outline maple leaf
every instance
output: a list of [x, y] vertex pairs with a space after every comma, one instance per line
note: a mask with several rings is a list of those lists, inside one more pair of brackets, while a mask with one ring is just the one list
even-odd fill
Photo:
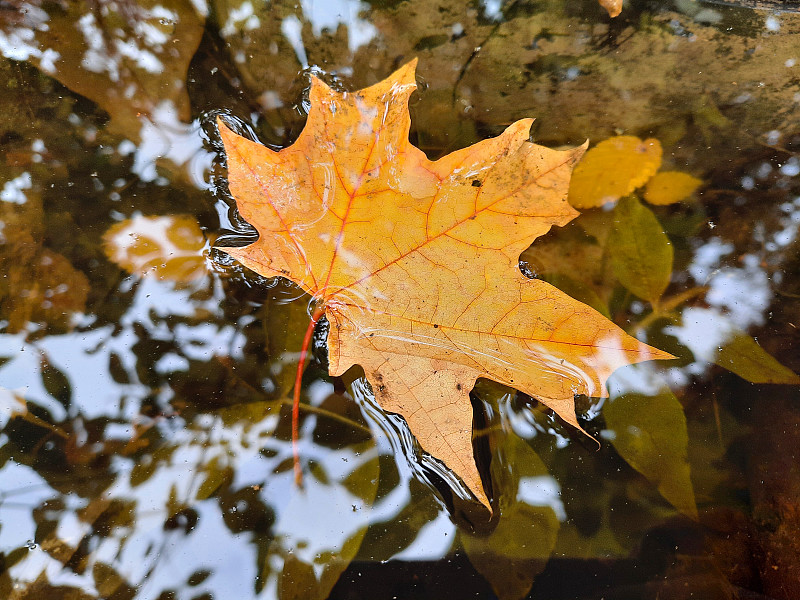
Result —
[[519, 254], [554, 225], [563, 226], [578, 214], [566, 201], [570, 172], [586, 148], [556, 151], [528, 142], [532, 118], [513, 123], [500, 135], [432, 161], [408, 141], [410, 123], [407, 102], [415, 87], [413, 60], [380, 83], [356, 92], [338, 92], [312, 77], [308, 121], [295, 143], [278, 152], [237, 135], [218, 122], [227, 157], [230, 190], [243, 217], [257, 228], [260, 238], [248, 246], [219, 248], [261, 275], [286, 277], [311, 294], [330, 323], [328, 345], [330, 375], [339, 376], [356, 363], [362, 367], [383, 409], [402, 415], [423, 448], [455, 472], [485, 506], [490, 507], [473, 457], [470, 391], [478, 377], [493, 379], [538, 399], [577, 428], [574, 395], [607, 396], [605, 380], [618, 366], [669, 355], [633, 339], [599, 313], [544, 282], [526, 278], [519, 269]]

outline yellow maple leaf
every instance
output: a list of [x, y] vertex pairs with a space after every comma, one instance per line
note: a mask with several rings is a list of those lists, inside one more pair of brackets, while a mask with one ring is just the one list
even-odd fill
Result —
[[257, 228], [260, 238], [246, 247], [221, 249], [262, 275], [287, 277], [310, 294], [330, 323], [328, 342], [330, 375], [340, 375], [355, 364], [361, 365], [383, 409], [403, 416], [423, 448], [457, 473], [481, 502], [490, 507], [473, 457], [470, 391], [478, 377], [487, 377], [535, 397], [577, 428], [574, 395], [606, 396], [606, 379], [619, 365], [671, 356], [635, 340], [599, 313], [542, 281], [525, 278], [518, 267], [519, 254], [554, 225], [563, 226], [578, 214], [566, 201], [570, 172], [585, 148], [557, 151], [528, 142], [532, 119], [519, 120], [499, 135], [431, 162], [409, 142], [408, 98], [414, 89], [414, 60], [380, 83], [356, 92], [338, 92], [312, 77], [308, 122], [295, 143], [278, 152], [236, 134], [219, 122], [227, 157], [230, 190], [243, 217]]

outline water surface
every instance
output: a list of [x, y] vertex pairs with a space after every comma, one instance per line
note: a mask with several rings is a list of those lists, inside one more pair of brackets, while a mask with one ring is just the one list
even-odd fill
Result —
[[[593, 1], [263, 1], [247, 0], [40, 2], [31, 0], [0, 4], [0, 273], [0, 597], [201, 600], [233, 598], [515, 598], [638, 598], [800, 598], [798, 392], [790, 370], [798, 371], [800, 178], [800, 14], [723, 3], [635, 1], [612, 21]], [[226, 189], [224, 156], [214, 120], [221, 114], [244, 134], [276, 149], [290, 145], [304, 125], [311, 73], [340, 89], [354, 90], [375, 83], [418, 56], [418, 91], [411, 99], [412, 142], [433, 158], [497, 134], [518, 118], [535, 117], [533, 140], [557, 148], [624, 134], [657, 139], [664, 149], [661, 171], [682, 171], [703, 180], [698, 192], [678, 204], [646, 207], [675, 252], [668, 287], [657, 304], [635, 296], [611, 267], [607, 241], [619, 213], [612, 206], [586, 211], [574, 223], [537, 241], [522, 257], [524, 273], [546, 280], [605, 313], [627, 331], [679, 358], [675, 361], [620, 369], [611, 379], [609, 400], [577, 398], [582, 426], [601, 443], [596, 444], [523, 395], [481, 381], [474, 393], [477, 456], [500, 516], [487, 523], [446, 468], [422, 453], [401, 418], [383, 413], [357, 370], [340, 379], [327, 376], [324, 323], [316, 332], [313, 358], [303, 380], [300, 450], [306, 474], [302, 491], [293, 483], [290, 406], [299, 349], [309, 318], [309, 298], [287, 282], [262, 278], [212, 250], [212, 244], [243, 244], [256, 238]]]

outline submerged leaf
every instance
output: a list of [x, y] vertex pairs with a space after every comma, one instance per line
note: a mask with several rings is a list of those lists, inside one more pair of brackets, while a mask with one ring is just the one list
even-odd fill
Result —
[[[488, 536], [472, 535], [462, 531], [460, 538], [470, 562], [488, 580], [499, 600], [519, 600], [527, 595], [537, 574], [543, 570], [556, 543], [560, 523], [553, 506], [555, 498], [548, 497], [557, 487], [555, 480], [550, 476], [544, 463], [525, 441], [512, 432], [505, 437], [502, 446], [505, 456], [492, 462], [492, 479], [500, 494], [499, 505], [500, 518], [496, 527]], [[514, 465], [513, 475], [506, 465]]]
[[662, 496], [681, 512], [695, 518], [697, 513], [688, 460], [688, 438], [686, 420], [682, 405], [668, 388], [663, 388], [656, 394], [627, 393], [606, 402], [603, 407], [603, 413], [608, 429], [613, 432], [612, 443], [619, 454], [635, 469], [656, 485]]
[[14, 333], [24, 330], [30, 323], [43, 324], [56, 329], [69, 329], [72, 325], [73, 314], [84, 312], [90, 288], [88, 279], [82, 271], [75, 268], [66, 256], [44, 246], [44, 226], [45, 220], [41, 192], [35, 181], [27, 189], [20, 203], [0, 201], [0, 288], [0, 321], [6, 320], [5, 332]]
[[[301, 347], [309, 316], [307, 301], [290, 301], [288, 281], [285, 286], [276, 286], [273, 290], [271, 297], [265, 301], [263, 309], [264, 313], [263, 322], [266, 350], [268, 354], [272, 379], [276, 387], [275, 396], [288, 396], [295, 383], [297, 358], [297, 352]], [[297, 296], [297, 289], [293, 288], [292, 292]]]
[[757, 341], [743, 331], [735, 330], [729, 338], [713, 357], [713, 362], [752, 383], [800, 384], [800, 377], [790, 369], [780, 363], [757, 343]]
[[203, 34], [204, 18], [200, 16], [190, 0], [174, 0], [164, 6], [157, 0], [140, 0], [136, 2], [98, 3], [86, 0], [61, 3], [33, 3], [25, 5], [24, 17], [17, 22], [10, 20], [0, 23], [0, 35], [43, 72], [59, 81], [69, 89], [88, 98], [109, 114], [111, 129], [137, 142], [145, 119], [160, 111], [167, 111], [185, 122], [191, 115], [185, 80], [189, 65]]
[[258, 401], [234, 404], [217, 410], [217, 415], [221, 418], [224, 426], [231, 427], [239, 423], [243, 424], [243, 433], [247, 433], [252, 424], [262, 422], [267, 416], [276, 415], [281, 405], [279, 400], [274, 400], [270, 401]]
[[7, 332], [16, 332], [22, 330], [29, 322], [42, 322], [61, 328], [69, 328], [71, 314], [84, 311], [89, 291], [89, 282], [83, 272], [74, 268], [68, 259], [61, 254], [42, 248], [31, 263], [19, 263], [8, 265], [2, 286], [0, 284], [0, 317], [8, 321]]
[[204, 500], [208, 498], [224, 485], [228, 485], [233, 481], [235, 474], [234, 469], [228, 464], [221, 460], [220, 456], [215, 456], [209, 462], [202, 466], [203, 480], [196, 493], [196, 500]]
[[753, 383], [800, 384], [800, 376], [781, 364], [761, 347], [754, 339], [735, 325], [727, 316], [719, 314], [712, 309], [694, 308], [686, 308], [681, 315], [682, 325], [666, 328], [666, 333], [676, 336], [680, 342], [689, 348], [697, 359], [717, 364]]
[[46, 355], [42, 354], [40, 358], [40, 374], [43, 386], [46, 391], [66, 408], [70, 407], [72, 400], [72, 384], [70, 380], [64, 372], [49, 361]]
[[636, 136], [617, 136], [602, 141], [588, 151], [583, 159], [575, 168], [569, 188], [569, 203], [576, 208], [594, 208], [617, 200], [645, 184], [657, 171], [661, 165], [662, 155], [661, 143], [653, 137], [643, 141]]
[[61, 329], [70, 327], [73, 314], [84, 310], [89, 293], [89, 281], [83, 272], [75, 268], [66, 256], [42, 246], [41, 225], [44, 220], [40, 197], [31, 194], [27, 202], [20, 206], [0, 201], [0, 306], [0, 320], [8, 321], [4, 329], [10, 333], [20, 332], [30, 323], [45, 323], [49, 326]]
[[139, 215], [115, 224], [109, 228], [103, 236], [105, 254], [114, 262], [129, 273], [144, 276], [153, 276], [181, 283], [187, 283], [204, 277], [207, 273], [205, 254], [205, 239], [196, 219], [187, 215], [176, 215], [147, 217]]
[[644, 199], [648, 202], [655, 205], [666, 205], [682, 201], [692, 195], [703, 182], [699, 179], [687, 173], [676, 171], [665, 171], [656, 174], [648, 181], [644, 193]]
[[582, 282], [560, 273], [557, 273], [552, 275], [548, 275], [544, 278], [547, 282], [576, 299], [593, 308], [606, 317], [610, 319], [610, 313], [607, 305], [592, 288]]
[[[583, 228], [585, 220], [594, 221], [593, 217], [608, 216], [605, 212], [594, 211], [580, 215], [579, 219], [563, 228], [553, 230], [522, 253], [520, 259], [524, 264], [529, 275], [547, 281], [572, 297], [596, 309], [604, 315], [608, 316], [601, 307], [606, 306], [613, 288], [613, 274], [608, 260], [604, 260], [605, 244], [608, 235], [606, 231], [598, 233], [601, 239]], [[575, 283], [566, 282], [565, 277]], [[610, 224], [605, 228], [610, 230]]]
[[672, 245], [654, 214], [633, 196], [628, 196], [619, 202], [614, 211], [614, 226], [608, 240], [608, 251], [615, 274], [622, 285], [642, 299], [657, 303], [670, 282], [673, 263], [673, 250]]
[[542, 281], [527, 279], [519, 270], [519, 254], [554, 225], [564, 225], [578, 214], [566, 201], [569, 175], [584, 149], [556, 151], [528, 142], [531, 119], [515, 122], [501, 135], [432, 161], [409, 143], [408, 98], [416, 87], [413, 61], [377, 85], [352, 93], [340, 93], [313, 77], [309, 98], [311, 107], [305, 128], [293, 145], [278, 152], [239, 136], [219, 123], [228, 161], [229, 186], [242, 216], [258, 229], [260, 240], [246, 247], [221, 249], [264, 276], [285, 276], [310, 293], [329, 321], [328, 349], [330, 375], [339, 376], [356, 364], [361, 365], [383, 409], [403, 415], [423, 448], [458, 474], [480, 501], [489, 506], [473, 457], [470, 391], [478, 377], [490, 378], [533, 395], [577, 428], [573, 395], [606, 396], [605, 380], [620, 365], [670, 356], [635, 340], [596, 311]]

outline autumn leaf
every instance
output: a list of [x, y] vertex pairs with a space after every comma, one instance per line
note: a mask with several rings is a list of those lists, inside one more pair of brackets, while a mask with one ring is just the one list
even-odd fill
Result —
[[0, 202], [0, 221], [3, 225], [0, 235], [0, 308], [0, 321], [5, 321], [5, 333], [15, 333], [25, 330], [29, 323], [41, 323], [56, 329], [71, 329], [73, 315], [84, 311], [90, 289], [89, 280], [83, 272], [73, 266], [67, 257], [44, 246], [42, 225], [45, 221], [40, 193], [30, 193], [23, 204]]
[[622, 9], [623, 1], [621, 0], [598, 0], [601, 7], [605, 9], [612, 18], [617, 16], [621, 13]]
[[660, 169], [662, 158], [662, 147], [657, 139], [651, 138], [644, 140], [634, 136], [617, 136], [602, 141], [590, 150], [575, 170], [569, 190], [569, 203], [576, 208], [594, 208], [617, 200], [645, 184]]
[[190, 62], [202, 38], [204, 19], [190, 0], [176, 0], [165, 6], [155, 0], [145, 0], [140, 2], [99, 3], [88, 1], [78, 1], [63, 3], [38, 3], [21, 10], [21, 19], [0, 22], [0, 38], [18, 50], [15, 54], [29, 60], [48, 76], [52, 76], [69, 89], [93, 101], [110, 115], [110, 129], [135, 141], [139, 141], [143, 125], [160, 110], [171, 110], [182, 122], [190, 119], [190, 104], [185, 81]]
[[219, 127], [227, 156], [230, 190], [243, 217], [257, 228], [261, 238], [246, 247], [221, 249], [261, 275], [287, 277], [309, 293], [330, 322], [328, 345], [330, 374], [337, 377], [356, 364], [362, 367], [383, 409], [402, 415], [423, 448], [454, 471], [484, 505], [489, 506], [473, 456], [471, 389], [479, 377], [493, 379], [535, 397], [577, 428], [574, 395], [607, 396], [606, 379], [620, 365], [671, 356], [635, 340], [596, 311], [542, 281], [525, 278], [519, 268], [519, 254], [554, 225], [563, 226], [578, 214], [566, 201], [570, 172], [585, 149], [553, 150], [528, 142], [531, 119], [519, 120], [499, 135], [431, 162], [409, 142], [408, 98], [414, 90], [414, 60], [380, 83], [356, 92], [338, 92], [312, 77], [308, 122], [294, 144], [278, 152], [235, 134], [220, 121]]
[[645, 201], [655, 205], [664, 205], [679, 202], [687, 198], [693, 194], [702, 183], [701, 180], [689, 174], [677, 171], [666, 171], [655, 174], [647, 183], [644, 194]]
[[654, 304], [658, 302], [670, 282], [673, 264], [673, 247], [654, 214], [633, 196], [629, 196], [622, 199], [614, 209], [614, 224], [608, 239], [608, 247], [612, 267], [619, 281], [629, 290], [641, 298]]
[[137, 215], [111, 226], [103, 235], [104, 251], [108, 258], [128, 272], [142, 276], [154, 276], [179, 283], [188, 283], [205, 277], [207, 273], [205, 257], [206, 241], [195, 218], [188, 215], [145, 216]]

